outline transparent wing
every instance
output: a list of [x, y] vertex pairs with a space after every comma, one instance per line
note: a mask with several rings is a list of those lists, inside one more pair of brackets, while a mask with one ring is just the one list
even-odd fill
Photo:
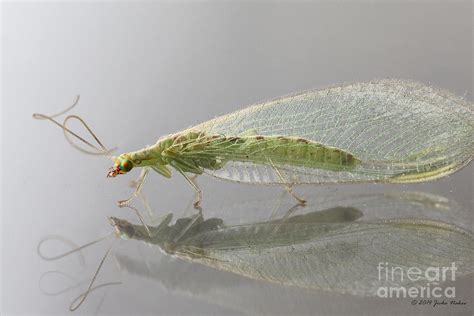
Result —
[[308, 184], [341, 183], [373, 181], [388, 178], [392, 175], [397, 173], [384, 174], [374, 170], [365, 170], [360, 167], [350, 171], [335, 171], [287, 165], [277, 165], [278, 170], [284, 177], [280, 177], [273, 166], [269, 163], [265, 164], [259, 164], [251, 162], [234, 161], [230, 161], [222, 168], [218, 170], [205, 170], [206, 173], [217, 178], [239, 182], [248, 183], [273, 184]]
[[[420, 179], [414, 177], [398, 178], [398, 182], [414, 182], [438, 177], [453, 172], [468, 163], [474, 154], [474, 108], [472, 104], [447, 92], [411, 81], [393, 80], [382, 80], [370, 82], [349, 84], [313, 91], [309, 91], [255, 105], [242, 110], [207, 121], [190, 129], [204, 131], [208, 134], [219, 134], [227, 136], [239, 136], [250, 130], [255, 130], [258, 135], [300, 137], [340, 149], [353, 154], [364, 163], [349, 172], [336, 172], [282, 164], [277, 167], [286, 170], [289, 177], [300, 179], [298, 183], [350, 182], [392, 179], [404, 174], [425, 173]], [[280, 183], [282, 182], [267, 165], [236, 161], [219, 170], [209, 170], [208, 173], [220, 178], [245, 182]]]
[[457, 268], [456, 277], [473, 272], [474, 242], [472, 234], [445, 223], [428, 220], [406, 219], [397, 219], [374, 222], [357, 222], [346, 224], [278, 224], [234, 226], [226, 231], [215, 231], [200, 235], [184, 242], [202, 250], [203, 256], [192, 259], [214, 267], [258, 279], [306, 288], [314, 288], [351, 293], [358, 295], [374, 295], [380, 286], [426, 286], [427, 280], [423, 278], [417, 282], [401, 278], [397, 270], [394, 279], [385, 277], [383, 269], [380, 279], [377, 268], [381, 262], [389, 267], [400, 267], [406, 272], [409, 267], [417, 267], [423, 271], [429, 267], [450, 267], [454, 261]]

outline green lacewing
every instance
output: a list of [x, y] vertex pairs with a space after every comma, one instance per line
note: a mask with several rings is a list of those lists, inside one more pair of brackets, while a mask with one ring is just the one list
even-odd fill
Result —
[[452, 173], [468, 163], [472, 158], [474, 151], [474, 126], [473, 105], [449, 93], [411, 81], [393, 80], [383, 80], [337, 86], [325, 89], [305, 92], [248, 107], [242, 110], [216, 118], [183, 131], [162, 138], [154, 145], [138, 151], [123, 154], [115, 158], [116, 164], [108, 175], [113, 176], [130, 171], [132, 167], [148, 166], [167, 178], [171, 176], [170, 166], [182, 173], [200, 174], [207, 173], [216, 177], [241, 182], [265, 184], [341, 183], [370, 181], [403, 183], [430, 180]]
[[379, 80], [341, 85], [318, 90], [307, 91], [250, 106], [242, 110], [218, 117], [182, 131], [160, 138], [153, 146], [111, 157], [115, 163], [108, 173], [109, 178], [124, 174], [137, 167], [144, 167], [137, 189], [138, 192], [150, 168], [165, 177], [170, 178], [174, 169], [185, 177], [199, 195], [196, 207], [201, 199], [201, 191], [189, 175], [200, 175], [205, 173], [221, 179], [256, 184], [283, 184], [289, 189], [296, 184], [351, 183], [363, 182], [406, 183], [432, 180], [455, 172], [470, 162], [474, 153], [474, 109], [473, 104], [448, 92], [412, 81], [402, 80]]

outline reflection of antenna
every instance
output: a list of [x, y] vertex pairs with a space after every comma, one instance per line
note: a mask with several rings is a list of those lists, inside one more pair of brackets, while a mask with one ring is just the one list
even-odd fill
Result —
[[[44, 260], [49, 261], [54, 261], [60, 259], [69, 255], [73, 253], [78, 252], [79, 257], [82, 265], [84, 264], [84, 258], [80, 250], [84, 249], [105, 239], [111, 235], [104, 236], [97, 239], [91, 242], [85, 244], [81, 246], [76, 246], [75, 244], [63, 237], [58, 235], [51, 235], [44, 238], [38, 243], [37, 250], [38, 255]], [[41, 252], [41, 248], [44, 243], [50, 240], [59, 240], [76, 247], [72, 250], [66, 252], [62, 254], [55, 256], [46, 256]]]
[[[100, 262], [92, 278], [86, 291], [81, 294], [75, 299], [74, 299], [69, 308], [70, 311], [74, 311], [79, 308], [86, 299], [91, 292], [95, 290], [106, 286], [113, 285], [117, 285], [123, 282], [112, 282], [104, 283], [93, 287], [93, 285], [108, 255], [112, 249], [115, 244], [116, 239], [108, 248]], [[54, 240], [54, 239], [63, 241], [71, 245], [74, 245], [74, 243], [70, 242], [66, 239], [60, 236], [49, 236], [40, 241], [37, 248], [37, 252], [40, 257], [45, 260], [51, 261], [60, 259], [74, 253], [79, 252], [81, 260], [84, 261], [82, 254], [80, 254], [81, 250], [86, 248], [110, 237], [111, 235], [110, 233], [109, 235], [102, 237], [78, 247], [59, 255], [53, 256], [48, 256], [44, 255], [41, 251], [41, 247], [43, 243], [49, 240]], [[58, 292], [50, 293], [43, 291], [45, 294], [52, 295], [57, 295], [79, 286], [85, 282], [80, 282], [77, 284], [59, 291]], [[46, 275], [53, 273], [60, 274], [73, 279], [64, 273], [57, 271], [49, 271], [42, 275], [40, 279], [40, 283]]]
[[[62, 294], [78, 287], [86, 283], [88, 281], [79, 281], [77, 280], [73, 277], [72, 276], [60, 271], [56, 270], [52, 270], [46, 272], [41, 275], [39, 282], [40, 291], [45, 295], [52, 296], [56, 296]], [[72, 282], [75, 284], [56, 291], [49, 291], [45, 290], [42, 284], [45, 278], [54, 274], [55, 274], [63, 277], [70, 280]]]
[[[115, 242], [108, 247], [108, 248], [100, 262], [95, 272], [91, 281], [90, 282], [87, 290], [76, 298], [71, 304], [69, 308], [70, 311], [74, 311], [79, 308], [86, 299], [89, 294], [93, 291], [99, 288], [110, 285], [115, 285], [123, 283], [121, 282], [113, 282], [109, 283], [101, 284], [97, 286], [93, 287], [93, 285], [98, 275], [101, 268], [102, 268], [103, 264], [109, 253], [115, 244]], [[76, 304], [77, 300], [79, 302]]]

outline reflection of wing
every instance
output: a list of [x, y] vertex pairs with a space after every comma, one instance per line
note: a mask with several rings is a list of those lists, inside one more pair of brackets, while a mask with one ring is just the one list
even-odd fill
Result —
[[[428, 267], [448, 267], [455, 261], [458, 276], [473, 272], [474, 242], [472, 234], [445, 223], [427, 220], [405, 219], [396, 219], [368, 223], [360, 222], [337, 224], [332, 223], [314, 224], [278, 224], [236, 226], [196, 236], [180, 243], [182, 252], [200, 253], [204, 256], [195, 255], [193, 260], [220, 269], [247, 276], [247, 277], [306, 288], [318, 288], [361, 295], [374, 295], [379, 286], [412, 286], [417, 285], [405, 277], [402, 281], [397, 273], [394, 279], [378, 278], [378, 263], [388, 263], [388, 267], [400, 267], [406, 272], [409, 267], [417, 267], [423, 271]], [[426, 286], [427, 280], [422, 279], [416, 284]]]
[[[404, 173], [425, 173], [437, 170], [443, 175], [454, 171], [471, 160], [474, 152], [474, 115], [473, 106], [464, 100], [449, 93], [409, 81], [391, 80], [382, 80], [365, 83], [359, 83], [315, 91], [310, 91], [256, 105], [206, 122], [192, 128], [192, 130], [202, 130], [211, 135], [239, 136], [248, 131], [255, 130], [258, 135], [301, 137], [354, 154], [363, 164], [353, 170], [339, 172], [281, 165], [277, 166], [288, 170], [288, 176], [301, 179], [297, 183], [314, 183], [374, 180], [383, 180]], [[268, 166], [261, 166], [251, 163], [229, 162], [223, 170], [209, 171], [214, 176], [227, 179], [247, 182], [280, 183]], [[439, 174], [426, 174], [424, 179], [441, 175]], [[400, 177], [399, 181], [409, 181]], [[241, 168], [246, 170], [234, 171]]]

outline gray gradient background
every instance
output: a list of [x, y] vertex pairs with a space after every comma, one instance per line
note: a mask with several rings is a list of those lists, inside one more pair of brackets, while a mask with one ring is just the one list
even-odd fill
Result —
[[[75, 112], [86, 118], [107, 146], [119, 146], [119, 151], [130, 151], [155, 142], [159, 136], [173, 132], [251, 103], [300, 90], [344, 82], [386, 77], [409, 78], [451, 90], [472, 100], [472, 2], [443, 2], [418, 1], [375, 4], [370, 2], [296, 3], [157, 3], [148, 1], [135, 3], [16, 4], [8, 3], [2, 5], [2, 181], [2, 300], [0, 309], [3, 315], [36, 315], [67, 314], [70, 301], [81, 292], [77, 289], [54, 297], [42, 295], [38, 284], [41, 274], [49, 270], [62, 270], [80, 280], [89, 279], [107, 246], [103, 243], [84, 251], [86, 266], [82, 270], [75, 256], [54, 262], [43, 262], [36, 254], [37, 241], [49, 234], [61, 235], [81, 244], [111, 231], [105, 216], [112, 215], [134, 219], [128, 210], [115, 208], [115, 201], [129, 195], [128, 181], [134, 177], [104, 178], [111, 161], [80, 154], [68, 145], [57, 128], [31, 118], [33, 112], [53, 113], [67, 106], [76, 94], [81, 93], [81, 101]], [[359, 299], [328, 293], [310, 293], [257, 282], [164, 258], [152, 249], [134, 242], [121, 242], [113, 252], [139, 258], [143, 255], [159, 261], [164, 270], [162, 279], [139, 278], [120, 270], [113, 259], [106, 261], [100, 281], [122, 280], [124, 285], [94, 292], [78, 314], [186, 315], [191, 314], [237, 315], [246, 314], [360, 314], [472, 314], [472, 278], [460, 279], [457, 291], [469, 303], [465, 307], [442, 309], [410, 305], [408, 300]], [[146, 190], [159, 214], [170, 211], [184, 211], [192, 196], [192, 191], [180, 176], [167, 181], [153, 174]], [[234, 184], [203, 177], [200, 182], [205, 194], [204, 205], [264, 197], [277, 197], [282, 189]], [[458, 202], [467, 210], [472, 211], [473, 167], [469, 166], [453, 176], [431, 183], [395, 187], [400, 190], [415, 189], [443, 195]], [[337, 190], [355, 191], [386, 190], [388, 186], [346, 186]], [[306, 187], [299, 190], [303, 195], [324, 194], [329, 188]], [[201, 296], [187, 290], [186, 284], [202, 286]], [[65, 249], [59, 244], [48, 249], [57, 252]], [[269, 213], [264, 210], [255, 217], [265, 217]]]

